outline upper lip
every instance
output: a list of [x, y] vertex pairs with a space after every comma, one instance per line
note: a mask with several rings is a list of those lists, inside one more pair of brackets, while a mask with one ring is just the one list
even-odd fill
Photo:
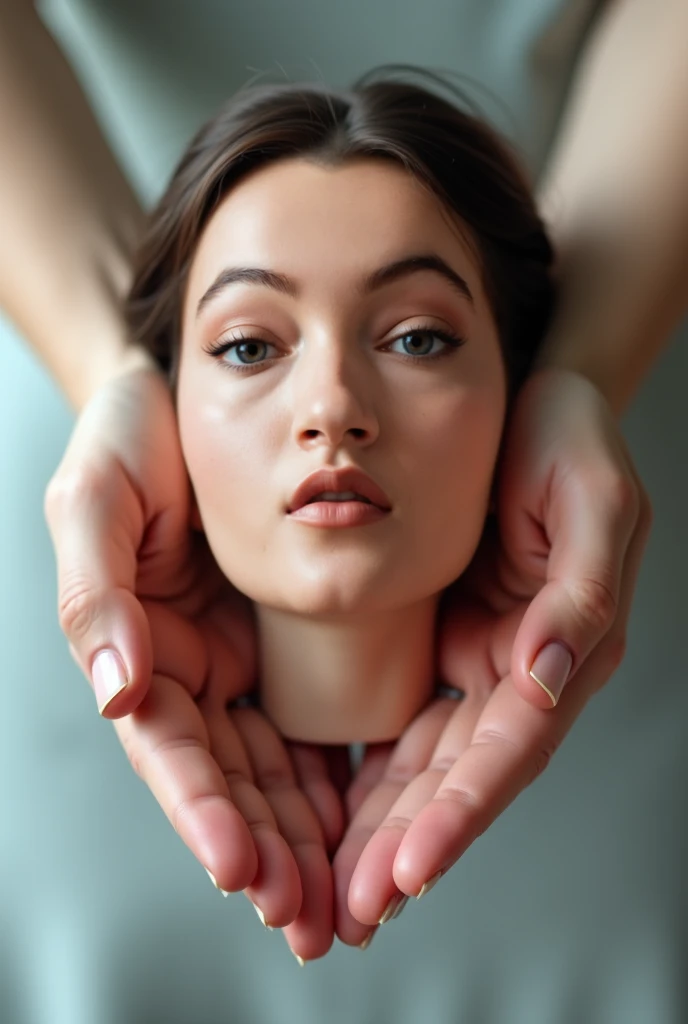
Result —
[[288, 512], [294, 512], [306, 504], [313, 498], [323, 492], [353, 492], [385, 511], [389, 511], [392, 505], [386, 495], [376, 483], [362, 471], [354, 467], [345, 468], [323, 468], [309, 475], [297, 488], [289, 501]]

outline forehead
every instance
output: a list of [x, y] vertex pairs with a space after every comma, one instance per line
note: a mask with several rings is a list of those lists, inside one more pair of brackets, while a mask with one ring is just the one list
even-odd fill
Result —
[[363, 159], [333, 167], [296, 158], [275, 162], [245, 177], [225, 196], [207, 224], [196, 249], [190, 273], [188, 293], [190, 298], [228, 264], [240, 263], [283, 270], [297, 276], [342, 279], [416, 251], [431, 251], [460, 264], [460, 270], [471, 277], [476, 288], [479, 280], [476, 251], [467, 230], [427, 187], [401, 166], [381, 160]]

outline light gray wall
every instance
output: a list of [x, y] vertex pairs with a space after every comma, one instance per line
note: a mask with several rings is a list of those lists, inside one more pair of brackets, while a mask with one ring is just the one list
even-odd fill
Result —
[[[365, 954], [337, 946], [324, 961], [299, 970], [280, 935], [265, 933], [241, 894], [223, 901], [171, 829], [120, 751], [110, 725], [98, 718], [91, 693], [72, 664], [56, 623], [54, 566], [41, 510], [43, 490], [68, 438], [71, 420], [63, 400], [19, 339], [0, 325], [0, 632], [3, 741], [0, 745], [0, 1021], [15, 1024], [289, 1023], [444, 1024], [678, 1024], [688, 1018], [685, 972], [688, 763], [685, 653], [688, 492], [687, 357], [686, 336], [666, 354], [624, 424], [631, 448], [654, 501], [657, 522], [639, 584], [625, 665], [584, 715], [544, 776], [512, 806], [429, 897], [382, 930]], [[446, 66], [456, 38], [464, 40], [452, 66], [490, 70], [489, 85], [504, 95], [522, 126], [534, 97], [531, 74], [516, 74], [514, 61], [537, 25], [547, 28], [556, 4], [523, 3], [508, 40], [502, 22], [504, 4], [438, 2], [445, 31], [430, 37], [424, 5], [398, 2], [394, 15], [373, 4], [296, 4], [202, 2], [201, 34], [192, 48], [183, 32], [185, 6], [168, 0], [54, 5], [52, 13], [94, 90], [120, 152], [147, 198], [156, 194], [188, 132], [253, 67], [316, 62], [325, 75], [340, 79], [381, 60], [400, 59]], [[231, 23], [236, 29], [216, 33], [211, 25]], [[445, 30], [455, 17], [454, 38]]]

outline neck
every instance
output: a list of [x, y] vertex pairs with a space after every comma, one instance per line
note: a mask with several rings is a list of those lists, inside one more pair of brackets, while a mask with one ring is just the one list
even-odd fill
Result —
[[359, 616], [313, 617], [257, 605], [262, 707], [285, 738], [303, 742], [341, 744], [356, 742], [380, 742], [396, 739], [431, 697], [434, 683], [434, 640], [438, 595], [433, 595], [416, 605]]

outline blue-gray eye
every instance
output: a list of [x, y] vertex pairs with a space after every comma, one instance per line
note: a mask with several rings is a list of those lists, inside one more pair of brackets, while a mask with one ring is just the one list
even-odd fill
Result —
[[456, 348], [462, 343], [461, 339], [455, 338], [443, 331], [429, 329], [427, 330], [414, 330], [400, 336], [392, 341], [389, 347], [391, 351], [395, 351], [408, 356], [430, 357], [442, 354], [449, 348]]
[[224, 356], [225, 361], [235, 365], [253, 365], [265, 361], [272, 353], [268, 350], [275, 350], [275, 346], [269, 344], [263, 341], [257, 340], [249, 340], [233, 343], [226, 349]]

